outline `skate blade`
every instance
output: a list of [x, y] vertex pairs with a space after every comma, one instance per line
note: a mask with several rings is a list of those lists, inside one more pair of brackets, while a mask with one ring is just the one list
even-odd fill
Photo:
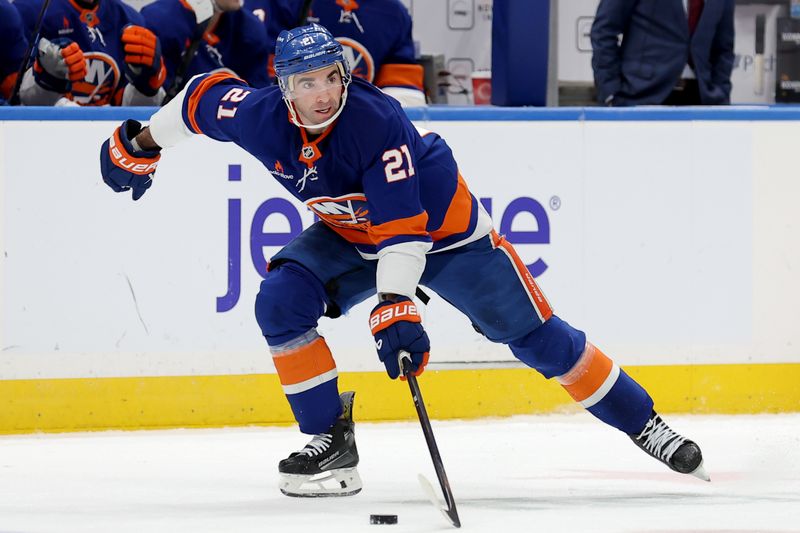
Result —
[[355, 495], [361, 491], [362, 483], [356, 468], [338, 469], [311, 476], [288, 474], [280, 474], [279, 489], [285, 496], [314, 498], [323, 497], [343, 497]]
[[702, 480], [708, 482], [712, 481], [709, 475], [706, 471], [703, 465], [702, 460], [699, 466], [693, 471], [689, 473], [689, 474]]

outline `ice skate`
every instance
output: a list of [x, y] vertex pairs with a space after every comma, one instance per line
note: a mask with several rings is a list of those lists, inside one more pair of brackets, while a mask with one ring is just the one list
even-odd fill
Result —
[[343, 414], [326, 432], [314, 436], [305, 447], [279, 462], [280, 483], [279, 488], [284, 495], [296, 497], [318, 497], [349, 496], [357, 494], [362, 489], [362, 483], [356, 468], [359, 460], [354, 434], [354, 425], [352, 415], [354, 392], [345, 392], [340, 395], [343, 407]]
[[639, 435], [633, 434], [629, 436], [637, 446], [675, 471], [684, 474], [690, 474], [705, 481], [711, 481], [704, 468], [702, 453], [698, 445], [692, 441], [678, 434], [667, 425], [654, 410], [643, 430]]

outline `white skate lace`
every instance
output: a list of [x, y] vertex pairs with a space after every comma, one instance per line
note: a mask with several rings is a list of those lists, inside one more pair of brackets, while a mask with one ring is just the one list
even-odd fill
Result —
[[317, 434], [312, 439], [299, 453], [311, 456], [316, 456], [322, 453], [328, 449], [332, 442], [332, 434]]
[[645, 428], [637, 438], [641, 442], [643, 447], [664, 461], [668, 462], [677, 449], [687, 440], [672, 430], [658, 416], [648, 422]]

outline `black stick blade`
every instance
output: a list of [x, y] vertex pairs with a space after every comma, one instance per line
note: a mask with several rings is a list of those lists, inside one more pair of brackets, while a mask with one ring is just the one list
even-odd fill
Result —
[[[441, 507], [442, 512], [454, 527], [460, 528], [460, 523], [454, 498], [435, 439], [429, 417], [426, 410], [419, 385], [415, 376], [408, 371], [410, 360], [404, 356], [408, 355], [401, 352], [401, 367], [408, 382], [415, 406], [437, 476], [447, 507]], [[430, 483], [425, 481], [430, 488]], [[435, 497], [434, 502], [439, 499]], [[422, 481], [423, 477], [420, 481], [426, 487]]]

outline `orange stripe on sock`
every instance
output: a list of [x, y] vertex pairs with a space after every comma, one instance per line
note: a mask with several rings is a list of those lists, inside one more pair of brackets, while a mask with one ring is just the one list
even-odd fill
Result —
[[285, 352], [272, 357], [282, 385], [292, 385], [303, 382], [335, 369], [336, 365], [331, 352], [324, 339], [320, 336], [315, 341], [291, 351]]
[[611, 372], [613, 363], [606, 355], [588, 341], [584, 352], [571, 370], [557, 379], [575, 401], [582, 402], [594, 394], [603, 384]]
[[510, 259], [520, 279], [524, 284], [532, 302], [542, 322], [544, 322], [552, 316], [553, 311], [549, 303], [541, 290], [536, 283], [533, 276], [528, 269], [524, 262], [518, 255], [513, 247], [504, 237], [499, 235], [493, 230], [491, 234], [492, 242], [494, 247], [502, 249]]
[[197, 123], [195, 115], [201, 99], [204, 94], [212, 87], [223, 80], [230, 79], [238, 81], [245, 85], [247, 84], [241, 79], [226, 73], [214, 73], [202, 80], [194, 90], [189, 97], [187, 110], [187, 114], [192, 128], [195, 133], [202, 134], [202, 131]]

